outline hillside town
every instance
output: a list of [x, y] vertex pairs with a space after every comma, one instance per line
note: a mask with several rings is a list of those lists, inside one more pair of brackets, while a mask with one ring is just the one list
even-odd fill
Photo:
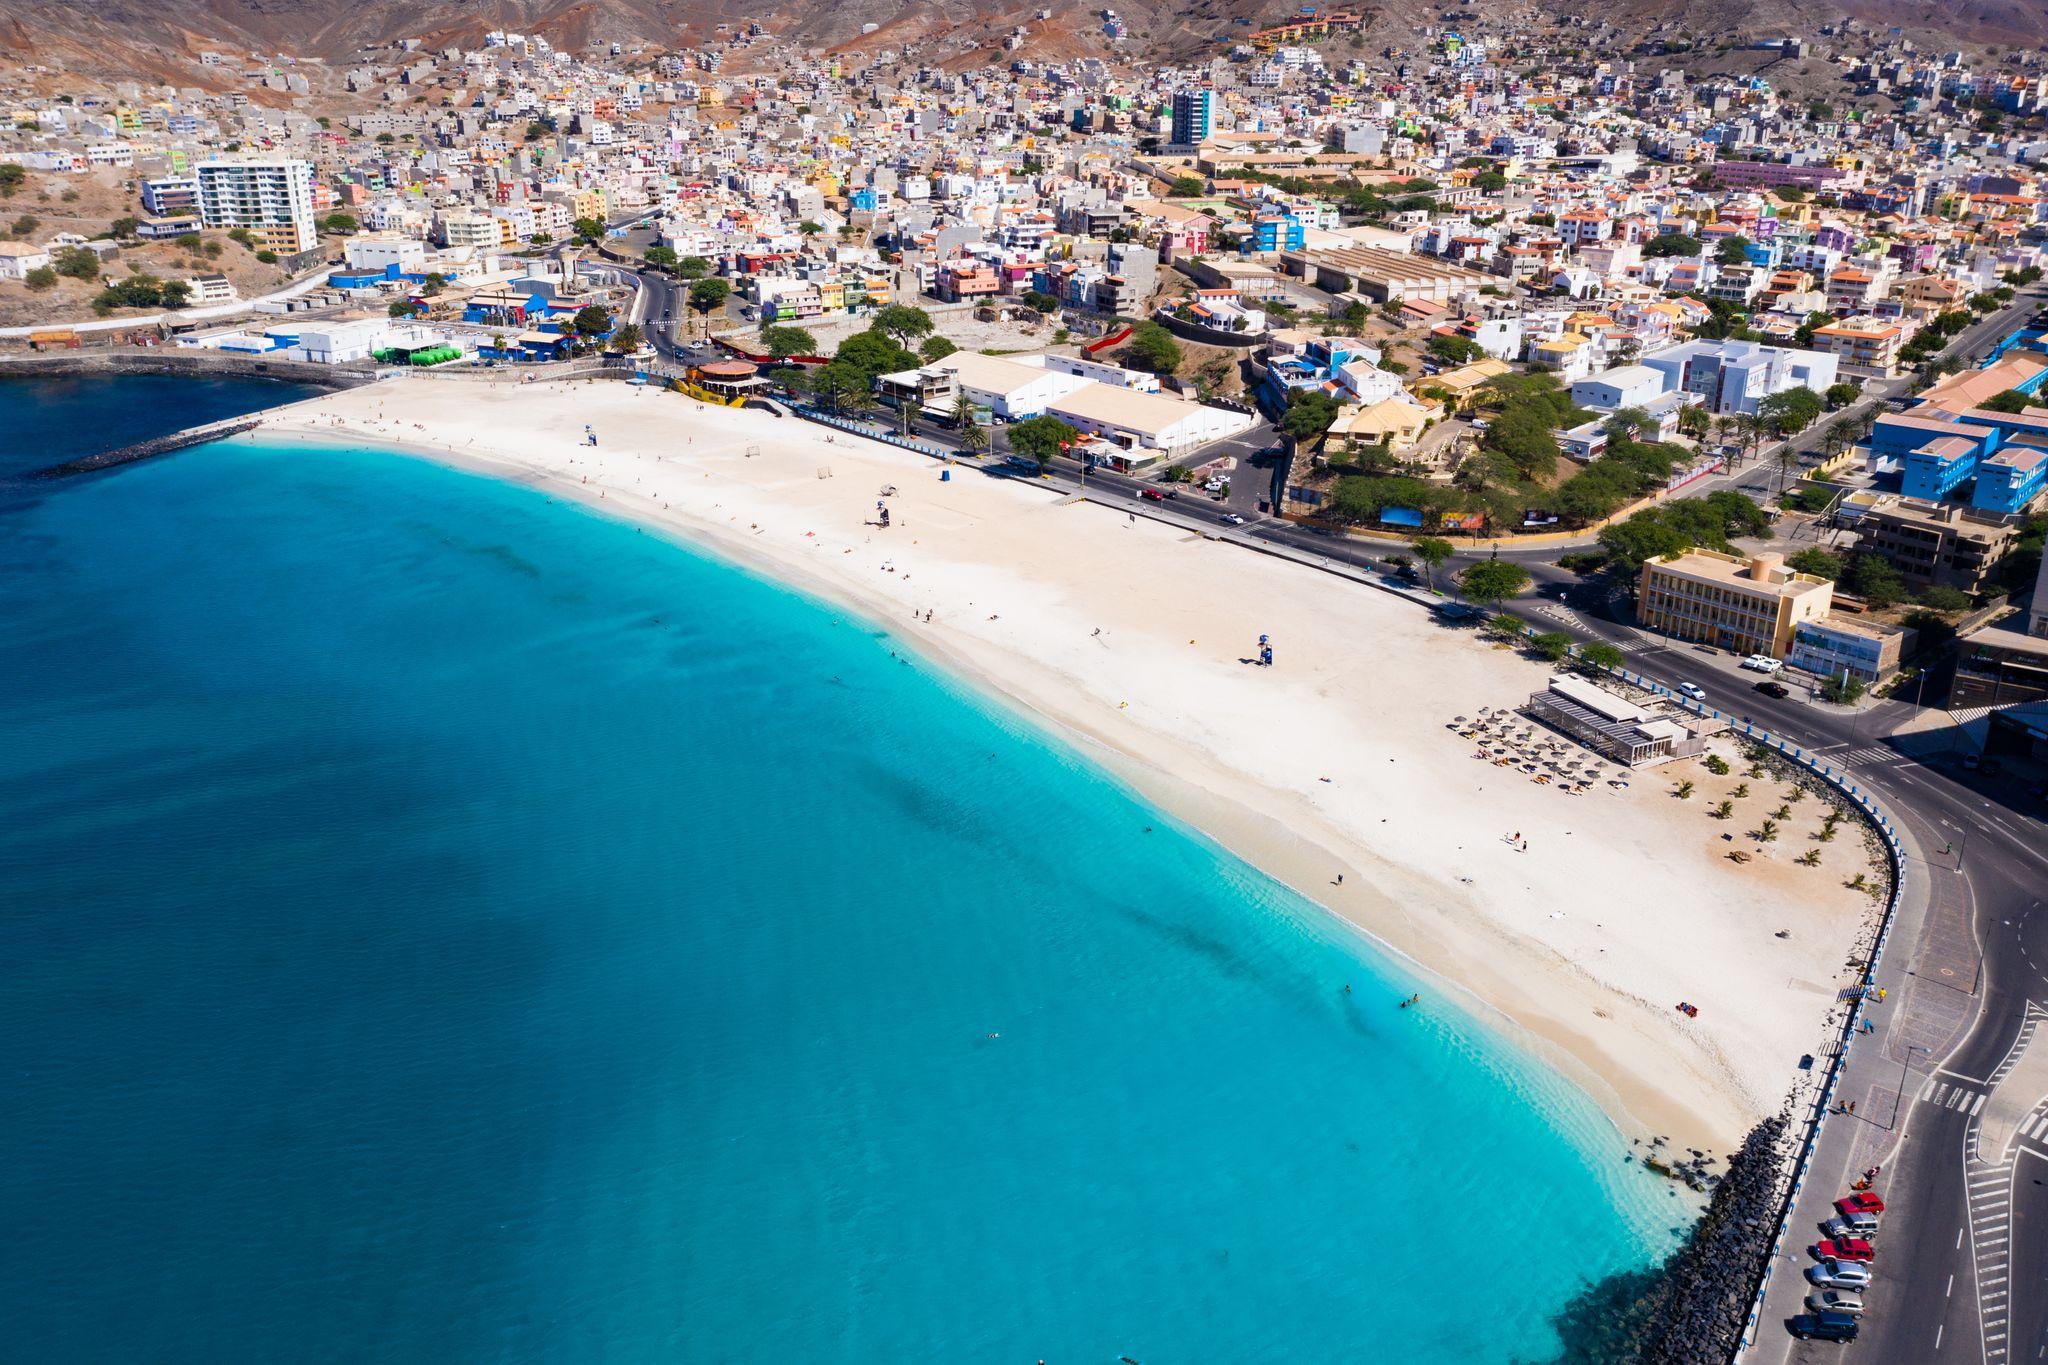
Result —
[[[776, 403], [976, 454], [1062, 461], [1210, 496], [1229, 520], [1286, 519], [1391, 539], [1546, 537], [1629, 575], [1647, 628], [1793, 664], [1842, 694], [1893, 679], [1914, 650], [1913, 607], [1961, 618], [2031, 574], [2048, 478], [2048, 346], [2029, 291], [2048, 268], [2048, 61], [2039, 51], [1935, 51], [1855, 22], [1756, 47], [1746, 72], [1698, 75], [1690, 43], [1469, 17], [1424, 26], [1418, 46], [1368, 49], [1359, 16], [1331, 10], [1221, 34], [1205, 61], [1160, 66], [1129, 53], [1128, 24], [1101, 10], [1099, 57], [1035, 61], [1023, 27], [1000, 65], [927, 62], [914, 45], [806, 53], [745, 22], [686, 52], [617, 44], [570, 53], [535, 35], [493, 30], [477, 46], [386, 45], [351, 62], [206, 52], [209, 87], [89, 86], [44, 69], [12, 73], [0, 184], [14, 215], [0, 253], [0, 346], [38, 350], [152, 346], [327, 366], [562, 367], [605, 356], [710, 401]], [[1990, 696], [2048, 695], [2039, 652], [1994, 670]], [[1812, 542], [1781, 560], [1759, 546], [1783, 517]]]

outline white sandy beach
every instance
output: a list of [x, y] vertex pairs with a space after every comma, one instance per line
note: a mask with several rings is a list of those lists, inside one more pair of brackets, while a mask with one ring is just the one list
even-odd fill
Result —
[[[936, 461], [812, 425], [611, 382], [506, 384], [413, 377], [311, 399], [277, 413], [255, 437], [398, 443], [430, 456], [543, 484], [645, 523], [663, 524], [802, 588], [855, 606], [931, 655], [1078, 737], [1150, 798], [1522, 1026], [1632, 1134], [1668, 1134], [1675, 1146], [1725, 1151], [1793, 1085], [1798, 1055], [1817, 1046], [1868, 898], [1841, 885], [1863, 862], [1853, 833], [1829, 846], [1824, 868], [1793, 867], [1805, 834], [1762, 848], [1743, 838], [1759, 811], [1727, 823], [1706, 818], [1703, 800], [1673, 800], [1671, 769], [1640, 774], [1629, 788], [1571, 796], [1482, 761], [1446, 722], [1526, 700], [1549, 670], [1375, 590], [1083, 501], [1064, 502], [1042, 485], [958, 470], [944, 483]], [[1277, 667], [1247, 667], [1260, 632], [1274, 636]], [[894, 527], [869, 526], [886, 484]], [[1736, 846], [1757, 851], [1746, 867], [1724, 856]], [[587, 422], [602, 445], [581, 445]]]

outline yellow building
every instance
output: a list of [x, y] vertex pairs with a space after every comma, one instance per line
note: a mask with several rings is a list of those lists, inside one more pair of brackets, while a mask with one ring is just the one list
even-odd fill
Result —
[[1637, 615], [1642, 626], [1674, 637], [1749, 654], [1759, 653], [1782, 659], [1790, 651], [1798, 625], [1823, 620], [1831, 610], [1833, 585], [1829, 580], [1788, 570], [1781, 555], [1760, 553], [1749, 558], [1696, 549], [1668, 559], [1647, 561], [1642, 570]]

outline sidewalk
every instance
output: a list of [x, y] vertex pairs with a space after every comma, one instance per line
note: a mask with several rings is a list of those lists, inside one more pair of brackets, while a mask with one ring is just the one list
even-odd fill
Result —
[[[1832, 1204], [1866, 1168], [1890, 1163], [1902, 1139], [1912, 1100], [1926, 1074], [1969, 1029], [1976, 1016], [1978, 957], [1964, 884], [1944, 868], [1929, 868], [1916, 832], [1903, 823], [1894, 824], [1903, 849], [1900, 905], [1890, 929], [1912, 956], [1879, 962], [1872, 975], [1888, 990], [1886, 1000], [1863, 1008], [1876, 1033], [1854, 1035], [1835, 1087], [1827, 1089], [1820, 1078], [1834, 1050], [1816, 1056], [1816, 1070], [1797, 1098], [1802, 1115], [1818, 1125], [1811, 1159], [1789, 1205], [1784, 1243], [1772, 1260], [1759, 1312], [1736, 1360], [1751, 1365], [1771, 1365], [1790, 1360], [1798, 1343], [1781, 1325], [1805, 1310], [1808, 1233], [1832, 1213]], [[1832, 1112], [1832, 1105], [1853, 1102], [1859, 1107], [1855, 1114]]]

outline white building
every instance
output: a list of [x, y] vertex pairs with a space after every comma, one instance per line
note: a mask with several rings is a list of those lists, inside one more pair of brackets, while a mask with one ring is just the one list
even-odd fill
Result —
[[256, 247], [291, 256], [316, 248], [318, 236], [314, 215], [312, 166], [308, 161], [285, 158], [215, 160], [198, 165], [199, 206], [205, 227], [212, 229], [245, 229]]
[[1094, 382], [1085, 378], [1002, 358], [961, 351], [948, 356], [928, 368], [953, 374], [961, 399], [970, 405], [987, 407], [994, 416], [1011, 422], [1045, 414], [1050, 403]]
[[0, 279], [11, 280], [21, 280], [31, 271], [50, 266], [53, 258], [44, 248], [24, 243], [0, 243]]
[[1577, 381], [1571, 388], [1572, 402], [1579, 407], [1611, 412], [1622, 408], [1644, 406], [1667, 391], [1666, 375], [1663, 371], [1641, 364], [1630, 364], [1609, 369]]
[[[1086, 434], [1097, 436], [1130, 451], [1156, 451], [1156, 458], [1176, 458], [1201, 446], [1252, 428], [1258, 420], [1251, 413], [1088, 382], [1084, 387], [1049, 402], [1044, 410]], [[1133, 459], [1134, 466], [1148, 462], [1143, 459]]]
[[1716, 414], [1755, 413], [1764, 398], [1802, 386], [1820, 394], [1837, 380], [1837, 358], [1829, 353], [1769, 346], [1747, 341], [1707, 340], [1690, 342], [1644, 355], [1640, 364], [1663, 373], [1666, 390], [1681, 390], [1700, 395], [1708, 409]]
[[424, 241], [392, 233], [359, 233], [344, 241], [343, 251], [346, 264], [351, 271], [380, 272], [395, 264], [402, 273], [413, 274], [425, 272], [427, 250]]

